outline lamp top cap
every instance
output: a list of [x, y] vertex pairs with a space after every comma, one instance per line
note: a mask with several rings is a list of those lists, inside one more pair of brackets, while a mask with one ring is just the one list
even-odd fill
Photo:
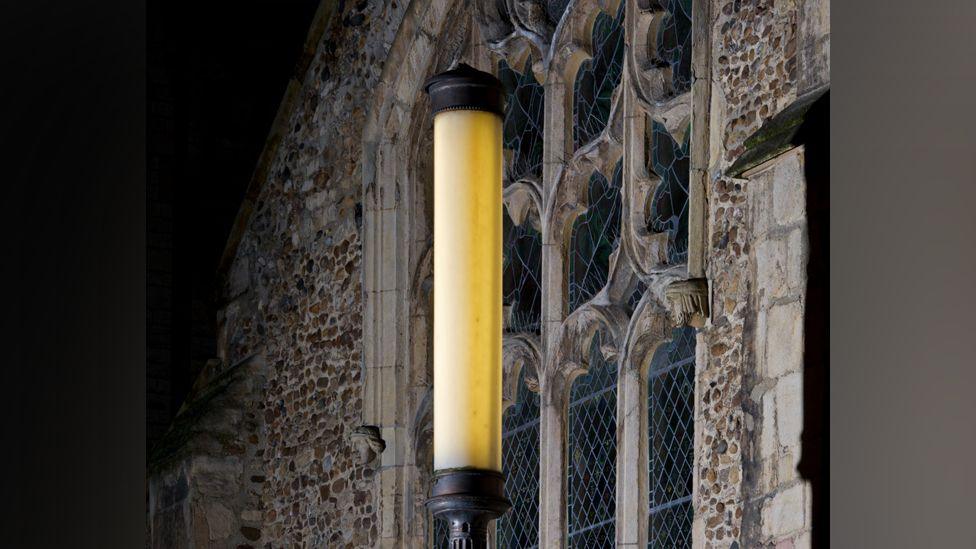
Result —
[[448, 110], [477, 110], [491, 112], [504, 117], [504, 89], [501, 81], [491, 74], [476, 69], [462, 62], [455, 68], [432, 76], [423, 86], [430, 97], [433, 114]]

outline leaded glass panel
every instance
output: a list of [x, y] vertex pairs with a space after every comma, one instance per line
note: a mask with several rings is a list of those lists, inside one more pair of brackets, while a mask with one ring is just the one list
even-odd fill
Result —
[[435, 549], [448, 549], [449, 545], [449, 527], [448, 522], [442, 519], [437, 519], [428, 513], [429, 519], [433, 524], [431, 529], [432, 543], [431, 547]]
[[539, 506], [540, 418], [540, 397], [530, 390], [525, 381], [526, 371], [524, 366], [519, 374], [518, 387], [515, 403], [506, 411], [503, 419], [502, 448], [503, 471], [506, 481], [506, 494], [512, 504], [511, 509], [497, 521], [497, 548], [504, 549], [534, 548], [538, 546]]
[[679, 327], [672, 332], [672, 341], [658, 348], [651, 362], [648, 383], [648, 462], [649, 481], [648, 548], [653, 549], [691, 548], [693, 455], [694, 451], [694, 422], [693, 417], [695, 358], [695, 329], [690, 327]]
[[604, 335], [599, 331], [594, 338], [589, 351], [590, 363], [588, 372], [575, 380], [571, 388], [567, 430], [568, 434], [567, 462], [568, 514], [568, 547], [586, 549], [613, 547], [615, 535], [616, 443], [616, 404], [617, 372], [616, 365], [605, 360], [600, 350]]
[[623, 65], [624, 41], [624, 30], [623, 23], [625, 2], [621, 2], [616, 17], [600, 12], [597, 17], [592, 32], [593, 57], [582, 64], [578, 71], [574, 86], [573, 129], [574, 147], [578, 149], [600, 135], [609, 121], [613, 93], [620, 82]]
[[616, 246], [620, 231], [622, 168], [622, 162], [618, 161], [610, 181], [597, 170], [592, 173], [589, 180], [587, 210], [577, 218], [572, 228], [569, 252], [569, 311], [573, 310], [591, 298], [605, 286], [609, 273], [609, 257]]
[[657, 50], [662, 62], [670, 66], [672, 87], [674, 94], [680, 94], [689, 91], [691, 84], [692, 30], [691, 20], [692, 6], [692, 0], [665, 0], [666, 15], [662, 25], [659, 29], [657, 39]]
[[561, 19], [563, 14], [570, 2], [570, 0], [549, 0], [546, 2], [547, 14], [548, 18], [554, 27], [557, 26]]
[[661, 180], [652, 199], [651, 213], [648, 228], [651, 232], [668, 234], [668, 257], [670, 263], [676, 264], [687, 260], [688, 248], [688, 205], [690, 172], [689, 141], [690, 131], [686, 132], [685, 138], [680, 145], [663, 125], [655, 121], [652, 126], [652, 168]]
[[527, 219], [522, 225], [514, 225], [507, 213], [503, 217], [504, 242], [503, 249], [503, 303], [507, 313], [506, 332], [513, 333], [525, 332], [539, 333], [541, 320], [541, 272], [542, 238], [540, 233], [533, 228]]
[[647, 287], [643, 281], [638, 281], [635, 289], [629, 298], [627, 303], [628, 309], [629, 314], [632, 314], [636, 309]]
[[499, 78], [502, 82], [507, 94], [503, 132], [503, 148], [510, 151], [510, 159], [506, 166], [506, 181], [510, 183], [526, 177], [542, 178], [543, 148], [544, 94], [543, 86], [537, 82], [531, 69], [533, 60], [529, 57], [526, 61], [522, 72], [515, 70], [503, 59], [499, 64]]

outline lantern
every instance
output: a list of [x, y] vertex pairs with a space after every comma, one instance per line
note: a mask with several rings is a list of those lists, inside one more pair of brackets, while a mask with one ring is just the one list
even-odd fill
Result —
[[463, 63], [455, 69], [434, 76], [426, 83], [434, 118], [434, 482], [428, 506], [435, 517], [449, 521], [451, 547], [486, 547], [488, 524], [509, 508], [501, 472], [502, 388], [502, 148], [503, 92], [500, 80]]

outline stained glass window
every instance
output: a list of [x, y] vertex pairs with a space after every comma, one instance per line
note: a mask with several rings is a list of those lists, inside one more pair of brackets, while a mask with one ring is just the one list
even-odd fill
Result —
[[503, 472], [506, 480], [506, 494], [512, 504], [511, 509], [497, 521], [498, 549], [518, 549], [538, 547], [539, 508], [540, 397], [528, 388], [525, 381], [525, 367], [519, 374], [516, 401], [505, 413], [503, 420], [502, 447]]
[[622, 162], [618, 161], [610, 181], [598, 171], [594, 171], [589, 179], [588, 198], [588, 208], [574, 223], [571, 235], [569, 265], [569, 311], [573, 310], [591, 298], [605, 286], [609, 272], [609, 258], [616, 245], [620, 233]]
[[668, 255], [670, 263], [674, 264], [686, 261], [688, 252], [688, 204], [690, 171], [689, 144], [690, 131], [687, 131], [684, 141], [679, 145], [663, 125], [655, 121], [652, 127], [652, 169], [660, 177], [661, 181], [654, 194], [648, 228], [651, 232], [668, 234]]
[[625, 2], [621, 2], [616, 18], [602, 12], [598, 14], [592, 32], [593, 57], [582, 64], [579, 69], [575, 80], [573, 109], [574, 121], [573, 129], [574, 147], [577, 149], [593, 140], [605, 129], [609, 121], [613, 92], [620, 82], [623, 64], [624, 42], [624, 30], [623, 23]]
[[517, 226], [512, 223], [507, 213], [503, 218], [504, 241], [503, 250], [503, 303], [507, 310], [508, 318], [505, 330], [510, 333], [528, 332], [539, 333], [541, 320], [541, 269], [542, 241], [541, 234], [533, 228], [528, 220]]
[[647, 287], [643, 281], [638, 281], [635, 289], [629, 298], [627, 304], [629, 312], [632, 313], [635, 311]]
[[691, 548], [693, 455], [694, 451], [694, 422], [693, 417], [695, 358], [695, 329], [690, 327], [681, 327], [673, 330], [671, 342], [659, 347], [652, 359], [648, 382], [648, 458], [649, 484], [648, 549]]
[[571, 0], [548, 0], [546, 4], [548, 18], [554, 27], [557, 26], [570, 1]]
[[503, 59], [499, 64], [499, 78], [502, 82], [507, 93], [506, 108], [503, 130], [503, 147], [510, 152], [511, 158], [506, 168], [506, 180], [510, 183], [525, 177], [542, 177], [543, 146], [544, 92], [542, 85], [537, 82], [531, 69], [532, 61], [531, 57], [526, 60], [522, 73], [515, 70]]
[[671, 67], [671, 80], [673, 92], [678, 95], [689, 90], [691, 85], [692, 30], [691, 26], [692, 0], [665, 0], [666, 15], [657, 37], [657, 50], [662, 62]]
[[567, 430], [568, 434], [567, 462], [568, 512], [568, 547], [584, 549], [613, 547], [615, 535], [616, 443], [616, 398], [617, 370], [616, 365], [605, 360], [600, 351], [603, 334], [598, 332], [591, 343], [589, 371], [575, 380], [571, 388]]
[[432, 540], [431, 548], [435, 549], [448, 549], [449, 545], [449, 526], [447, 521], [435, 518], [428, 513], [429, 521], [433, 523], [431, 536]]

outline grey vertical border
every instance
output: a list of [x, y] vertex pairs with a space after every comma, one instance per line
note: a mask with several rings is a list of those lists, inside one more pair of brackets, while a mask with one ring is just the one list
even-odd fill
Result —
[[831, 208], [830, 268], [831, 540], [835, 547], [976, 547], [971, 527], [976, 459], [976, 355], [973, 351], [976, 267], [976, 134], [973, 85], [976, 81], [976, 4], [961, 1], [922, 3], [899, 0], [832, 3]]

